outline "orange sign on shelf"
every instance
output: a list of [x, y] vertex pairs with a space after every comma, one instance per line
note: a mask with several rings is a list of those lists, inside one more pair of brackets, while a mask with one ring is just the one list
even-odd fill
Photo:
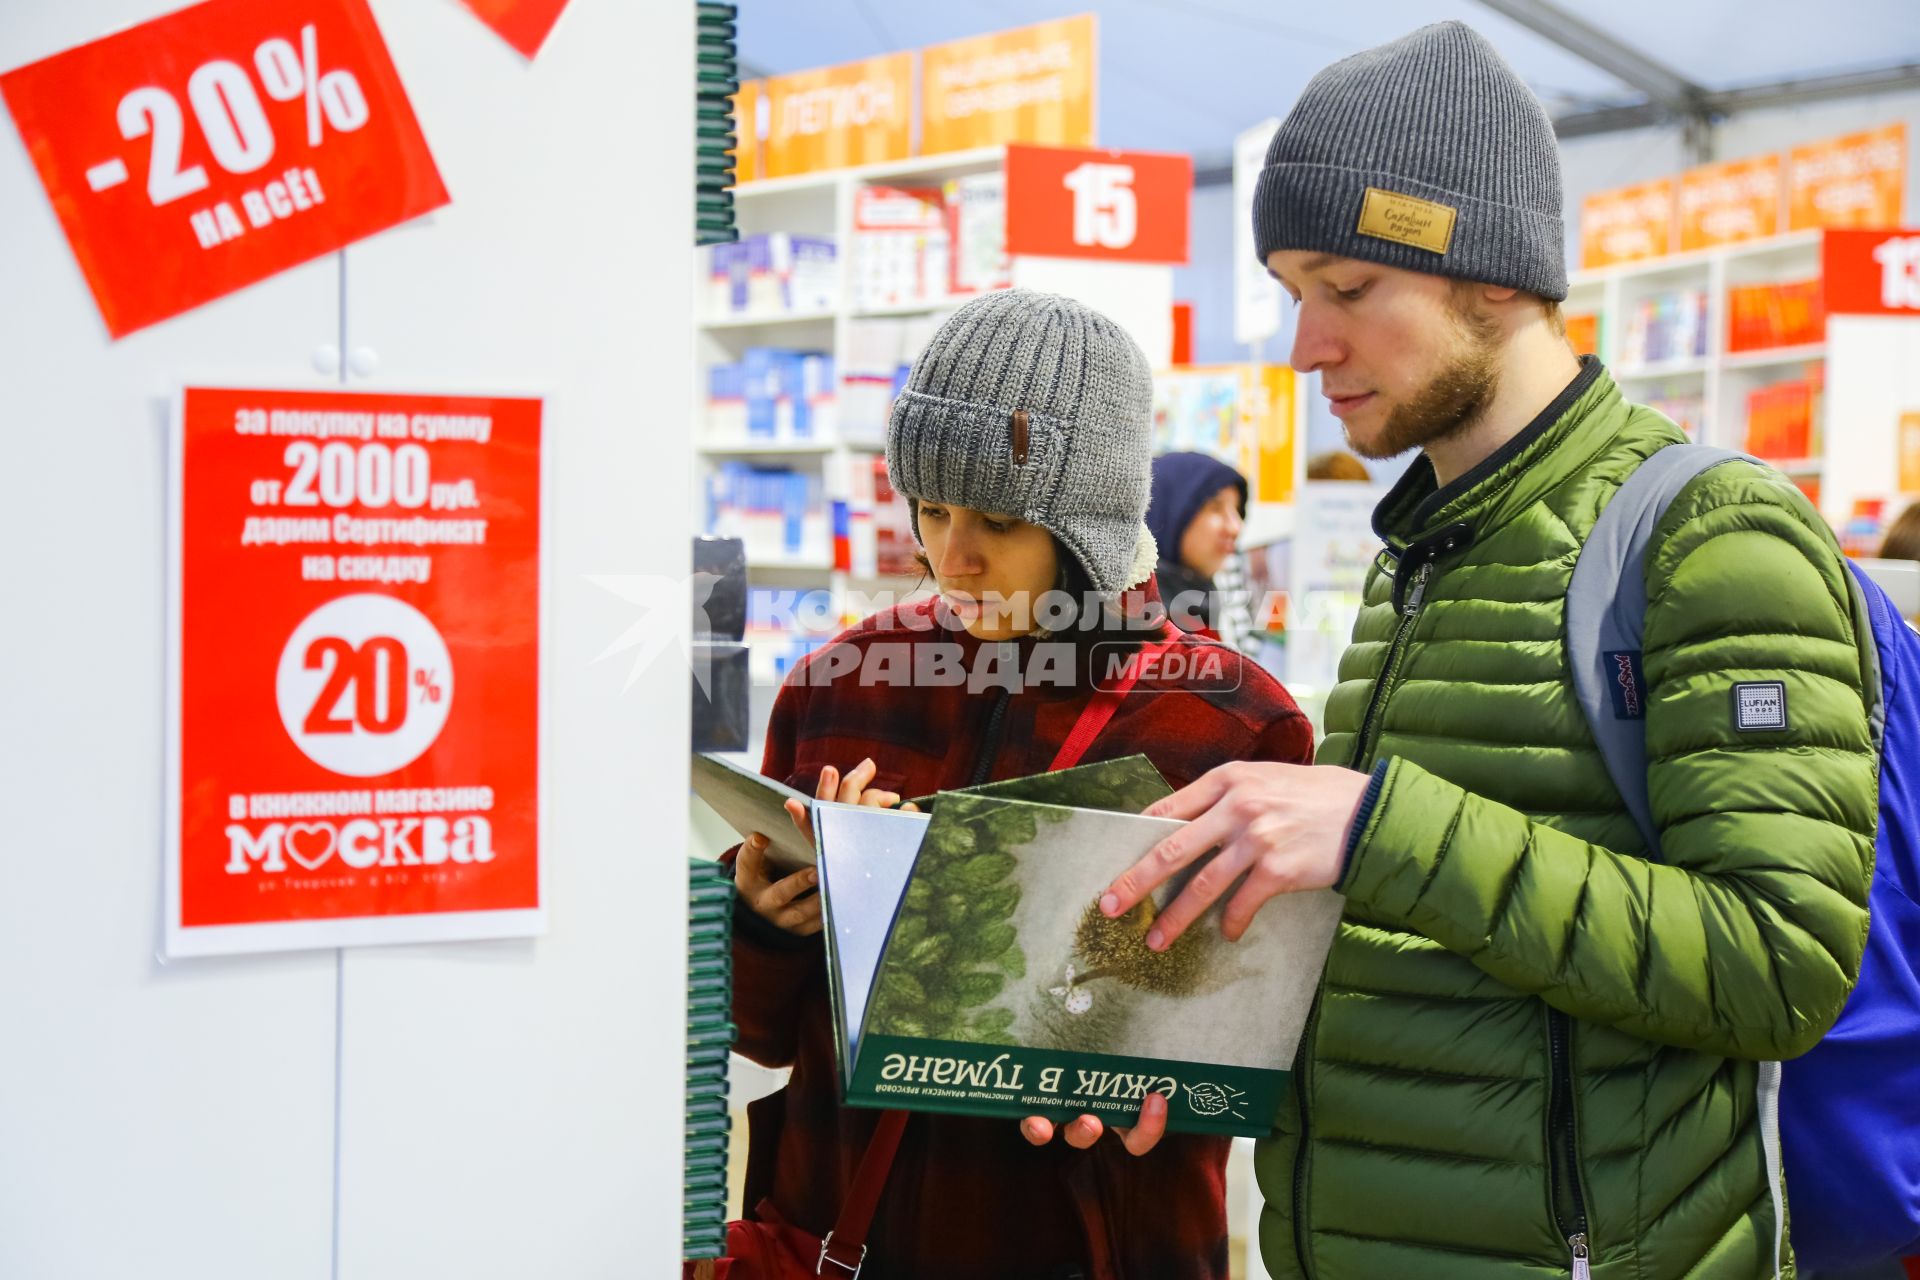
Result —
[[908, 158], [911, 152], [913, 53], [901, 52], [830, 67], [768, 77], [760, 86], [767, 128], [760, 135], [759, 177], [769, 178]]
[[1778, 153], [1696, 168], [1681, 175], [1679, 197], [1679, 249], [1683, 252], [1771, 236], [1779, 232], [1782, 197], [1783, 159]]
[[1626, 188], [1594, 193], [1583, 201], [1581, 217], [1581, 265], [1589, 269], [1665, 255], [1671, 249], [1676, 197], [1674, 180], [1663, 179]]
[[1243, 394], [1249, 403], [1247, 408], [1252, 424], [1252, 457], [1244, 459], [1244, 473], [1253, 477], [1256, 500], [1265, 503], [1287, 503], [1293, 500], [1296, 440], [1294, 431], [1296, 382], [1294, 370], [1281, 364], [1251, 367], [1243, 377]]
[[1878, 129], [1849, 135], [1792, 149], [1788, 174], [1789, 202], [1789, 231], [1822, 228], [1882, 228], [1900, 225], [1903, 213], [1907, 147], [1905, 123], [1895, 123]]
[[1898, 469], [1900, 492], [1908, 494], [1920, 493], [1920, 412], [1906, 412], [1901, 415], [1898, 437], [1898, 447], [1900, 452]]
[[1186, 155], [1013, 145], [1006, 152], [1007, 227], [1006, 244], [1008, 254], [1183, 264], [1187, 259], [1192, 160]]
[[1096, 19], [1091, 13], [928, 47], [923, 51], [921, 153], [929, 154], [1019, 142], [1058, 146], [1090, 146], [1095, 142]]
[[447, 193], [366, 0], [209, 0], [5, 73], [0, 88], [109, 330], [116, 339], [448, 203]]

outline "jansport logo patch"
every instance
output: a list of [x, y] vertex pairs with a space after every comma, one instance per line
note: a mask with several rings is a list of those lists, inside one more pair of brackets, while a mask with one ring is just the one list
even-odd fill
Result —
[[1786, 697], [1784, 683], [1779, 681], [1737, 683], [1733, 689], [1735, 712], [1735, 727], [1742, 732], [1774, 731], [1788, 728]]
[[1612, 698], [1616, 719], [1639, 720], [1644, 718], [1643, 680], [1640, 651], [1608, 651], [1603, 655], [1607, 672], [1607, 685]]

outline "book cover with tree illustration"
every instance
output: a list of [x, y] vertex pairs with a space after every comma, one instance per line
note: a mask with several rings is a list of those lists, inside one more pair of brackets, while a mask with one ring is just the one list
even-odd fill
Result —
[[[959, 791], [937, 796], [885, 937], [863, 1006], [847, 1002], [846, 1100], [851, 1104], [1000, 1116], [1097, 1114], [1115, 1123], [1129, 1123], [1148, 1090], [1167, 1094], [1171, 1130], [1258, 1135], [1269, 1130], [1338, 918], [1342, 899], [1328, 891], [1283, 895], [1267, 903], [1239, 943], [1222, 939], [1217, 905], [1164, 953], [1146, 948], [1146, 931], [1179, 882], [1118, 920], [1100, 914], [1096, 900], [1107, 884], [1180, 823], [1065, 804], [1066, 773], [1048, 776], [1051, 804]], [[850, 871], [828, 836], [820, 846], [829, 881]], [[1107, 789], [1111, 776], [1098, 778], [1090, 795]], [[902, 877], [896, 854], [891, 879]]]

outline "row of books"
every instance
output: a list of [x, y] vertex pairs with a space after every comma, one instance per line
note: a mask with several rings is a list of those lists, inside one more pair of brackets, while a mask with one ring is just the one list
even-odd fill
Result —
[[[1009, 285], [1005, 240], [1005, 177], [997, 172], [961, 177], [938, 187], [864, 186], [857, 191], [853, 208], [852, 305], [860, 309], [936, 304]], [[704, 306], [709, 321], [830, 314], [839, 303], [839, 244], [833, 236], [772, 232], [748, 236], [706, 249]]]
[[957, 178], [940, 187], [864, 186], [856, 192], [853, 211], [852, 305], [862, 309], [930, 303], [1004, 287], [1009, 283], [1005, 243], [1006, 206], [1004, 173], [996, 172]]
[[1707, 324], [1708, 296], [1704, 290], [1680, 289], [1665, 292], [1642, 299], [1628, 311], [1616, 360], [1624, 368], [1706, 355], [1708, 328]]
[[715, 466], [708, 475], [706, 532], [712, 536], [740, 538], [750, 563], [794, 561], [827, 562], [833, 553], [831, 524], [821, 474], [727, 460]]
[[[1822, 281], [1815, 279], [1730, 287], [1727, 298], [1728, 316], [1727, 352], [1734, 353], [1816, 344], [1826, 339]], [[1641, 300], [1629, 314], [1617, 361], [1625, 367], [1706, 355], [1707, 295], [1703, 290], [1677, 290]], [[1601, 350], [1602, 319], [1597, 313], [1571, 313], [1566, 316], [1567, 338], [1578, 354], [1595, 354]]]
[[837, 246], [833, 237], [799, 235], [780, 232], [749, 235], [735, 242], [710, 246], [706, 251], [706, 311], [709, 320], [755, 317], [770, 318], [831, 312], [837, 300]]
[[1734, 287], [1728, 291], [1729, 318], [1728, 351], [1739, 352], [1819, 343], [1826, 339], [1822, 281], [1817, 279]]
[[832, 439], [837, 431], [835, 364], [831, 354], [771, 347], [748, 347], [740, 364], [714, 364], [708, 370], [707, 430], [711, 439], [783, 442]]
[[1799, 460], [1817, 456], [1820, 450], [1818, 434], [1819, 408], [1823, 388], [1821, 375], [1817, 368], [1809, 377], [1784, 381], [1752, 391], [1747, 398], [1746, 451], [1758, 457], [1773, 460]]

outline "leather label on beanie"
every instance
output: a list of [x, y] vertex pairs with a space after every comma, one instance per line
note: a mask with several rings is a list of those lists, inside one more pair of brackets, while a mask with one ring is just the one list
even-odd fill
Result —
[[1453, 207], [1370, 186], [1366, 191], [1357, 230], [1359, 234], [1416, 247], [1444, 255], [1449, 250], [1457, 212]]

